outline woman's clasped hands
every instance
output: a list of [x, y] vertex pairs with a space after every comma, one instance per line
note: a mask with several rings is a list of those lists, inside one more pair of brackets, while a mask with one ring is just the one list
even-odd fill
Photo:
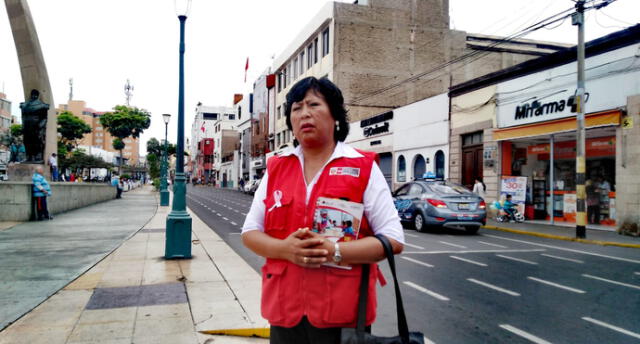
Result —
[[282, 241], [283, 245], [283, 258], [293, 263], [303, 267], [312, 268], [319, 268], [322, 264], [327, 262], [329, 251], [325, 245], [327, 240], [320, 235], [311, 231], [307, 228], [301, 228], [290, 234], [287, 238]]

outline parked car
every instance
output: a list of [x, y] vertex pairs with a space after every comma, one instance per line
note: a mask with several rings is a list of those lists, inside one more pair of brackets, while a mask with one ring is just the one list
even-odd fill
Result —
[[245, 193], [253, 195], [257, 189], [260, 183], [261, 179], [253, 179], [255, 180], [251, 180], [245, 184], [244, 189], [244, 191]]
[[486, 225], [486, 204], [484, 200], [461, 185], [447, 181], [437, 180], [416, 180], [403, 185], [393, 193], [394, 202], [402, 223], [407, 224], [419, 231], [424, 231], [429, 227], [436, 228], [441, 227], [465, 229], [469, 233], [476, 233], [482, 225]]

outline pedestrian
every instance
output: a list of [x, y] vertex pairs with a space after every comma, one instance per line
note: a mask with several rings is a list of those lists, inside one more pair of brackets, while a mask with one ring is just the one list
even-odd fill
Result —
[[52, 181], [58, 181], [58, 166], [57, 157], [56, 153], [52, 153], [48, 160], [51, 174], [52, 177]]
[[598, 183], [594, 183], [590, 178], [585, 184], [586, 193], [587, 217], [589, 224], [600, 224], [600, 205], [601, 191], [599, 187]]
[[486, 196], [486, 186], [482, 180], [476, 177], [472, 192], [484, 199]]
[[50, 220], [54, 218], [48, 213], [47, 199], [51, 194], [51, 189], [49, 184], [45, 178], [43, 174], [43, 166], [38, 166], [35, 171], [32, 177], [33, 189], [33, 197], [35, 198], [36, 206], [36, 217], [38, 221], [47, 219]]
[[[356, 327], [360, 278], [363, 264], [370, 264], [368, 303], [366, 325], [375, 322], [376, 282], [381, 276], [375, 263], [385, 258], [383, 246], [373, 235], [380, 234], [388, 237], [396, 254], [403, 250], [404, 234], [385, 179], [375, 160], [375, 154], [356, 150], [343, 142], [350, 129], [341, 91], [327, 78], [307, 77], [296, 83], [286, 97], [285, 116], [287, 127], [293, 131], [297, 147], [269, 159], [266, 172], [257, 190], [250, 210], [243, 226], [242, 238], [245, 245], [260, 256], [267, 257], [263, 270], [261, 314], [270, 322], [270, 343], [340, 343], [341, 327]], [[341, 198], [364, 205], [364, 218], [356, 240], [335, 243], [312, 231], [315, 207], [318, 197]], [[348, 265], [345, 269], [327, 266], [322, 263]]]
[[240, 178], [239, 184], [239, 188], [241, 192], [244, 191], [244, 187], [245, 183], [244, 178]]
[[113, 173], [113, 175], [111, 181], [111, 185], [115, 187], [116, 187], [116, 198], [119, 199], [121, 198], [122, 190], [122, 183], [117, 173]]

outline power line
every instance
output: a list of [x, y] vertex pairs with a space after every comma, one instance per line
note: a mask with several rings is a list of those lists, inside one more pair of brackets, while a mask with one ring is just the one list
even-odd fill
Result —
[[[483, 57], [491, 53], [490, 51], [481, 51], [476, 50], [470, 53], [465, 54], [439, 65], [432, 69], [418, 74], [390, 85], [358, 98], [352, 102], [356, 104], [361, 101], [400, 86], [408, 82], [416, 81], [422, 77], [443, 70], [443, 69], [452, 65], [475, 57], [471, 62]], [[515, 39], [554, 23], [563, 20], [572, 14], [573, 8], [570, 8], [561, 12], [546, 18], [536, 23], [529, 26], [522, 30], [497, 41], [486, 47], [486, 50], [489, 50], [498, 46], [499, 45], [513, 41]], [[439, 75], [427, 81], [431, 81], [441, 76]]]

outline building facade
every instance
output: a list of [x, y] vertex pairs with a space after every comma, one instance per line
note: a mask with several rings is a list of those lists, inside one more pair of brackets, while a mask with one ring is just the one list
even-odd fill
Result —
[[[86, 102], [81, 100], [71, 100], [66, 104], [59, 104], [57, 110], [57, 114], [67, 111], [70, 112], [81, 119], [90, 126], [92, 131], [84, 135], [82, 139], [78, 140], [78, 145], [95, 147], [107, 151], [117, 153], [117, 162], [120, 159], [119, 152], [113, 148], [112, 142], [113, 138], [100, 122], [100, 118], [105, 112], [100, 112], [86, 106]], [[138, 164], [139, 160], [140, 143], [138, 138], [128, 137], [123, 140], [125, 147], [122, 152], [123, 159], [125, 164], [133, 166]]]
[[[451, 90], [451, 178], [466, 185], [477, 177], [485, 180], [488, 201], [497, 199], [501, 194], [511, 193], [513, 185], [522, 184], [522, 206], [529, 219], [574, 225], [576, 210], [576, 126], [575, 110], [576, 74], [575, 47], [499, 72], [487, 77], [456, 86]], [[612, 228], [625, 222], [639, 223], [640, 181], [634, 172], [640, 168], [639, 129], [632, 122], [637, 122], [640, 108], [640, 56], [640, 25], [588, 42], [586, 50], [586, 101], [585, 105], [587, 193], [589, 227]]]
[[12, 118], [11, 112], [11, 108], [12, 102], [7, 99], [6, 94], [0, 92], [0, 135], [8, 131], [13, 123]]
[[[291, 142], [294, 138], [287, 131], [284, 119], [285, 96], [294, 83], [307, 76], [328, 77], [342, 90], [349, 113], [351, 121], [358, 121], [446, 92], [451, 85], [475, 78], [567, 47], [563, 45], [527, 40], [515, 40], [505, 44], [497, 44], [502, 38], [482, 35], [473, 35], [449, 29], [448, 1], [438, 0], [396, 1], [372, 0], [354, 4], [330, 2], [301, 30], [299, 36], [273, 61], [273, 70], [276, 77], [275, 115], [275, 142], [278, 147], [278, 132], [283, 143]], [[474, 58], [462, 58], [472, 54]]]

